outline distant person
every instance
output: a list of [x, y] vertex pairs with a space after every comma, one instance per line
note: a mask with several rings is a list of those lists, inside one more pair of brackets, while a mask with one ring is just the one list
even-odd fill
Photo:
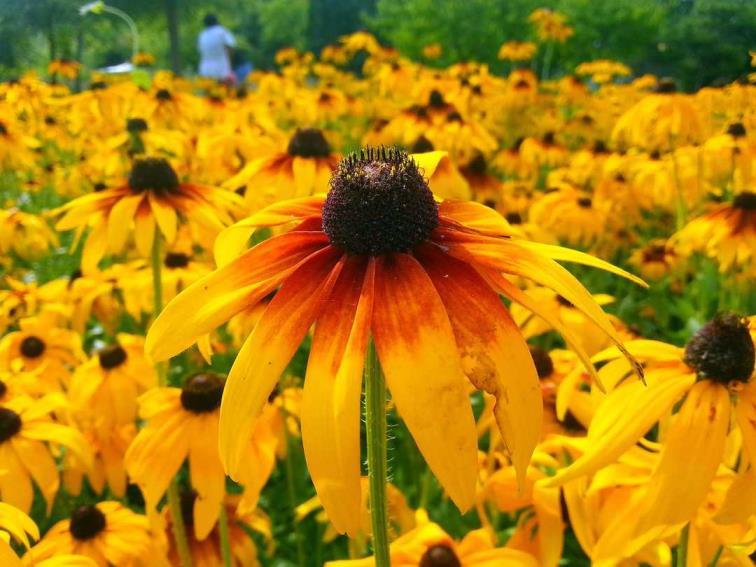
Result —
[[231, 52], [236, 43], [233, 35], [219, 23], [218, 18], [213, 14], [207, 14], [203, 20], [205, 27], [198, 37], [198, 49], [200, 53], [199, 76], [212, 78], [222, 82], [234, 83], [234, 76], [231, 65]]

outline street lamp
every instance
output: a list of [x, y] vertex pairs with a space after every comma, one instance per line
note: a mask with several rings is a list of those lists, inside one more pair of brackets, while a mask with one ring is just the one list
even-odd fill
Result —
[[108, 13], [116, 16], [126, 22], [130, 29], [132, 37], [132, 61], [134, 61], [139, 51], [139, 37], [136, 25], [132, 18], [125, 12], [117, 8], [105, 4], [105, 2], [98, 0], [82, 5], [79, 9], [79, 16], [84, 16], [91, 13], [96, 15], [104, 13]]

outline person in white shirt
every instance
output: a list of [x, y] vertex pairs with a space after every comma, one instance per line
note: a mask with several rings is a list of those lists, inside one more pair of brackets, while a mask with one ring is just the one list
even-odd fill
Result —
[[220, 24], [216, 16], [212, 14], [207, 14], [204, 19], [205, 27], [198, 37], [198, 49], [200, 53], [199, 76], [211, 78], [226, 82], [233, 82], [234, 78], [230, 60], [230, 53], [235, 44], [235, 40], [232, 34]]

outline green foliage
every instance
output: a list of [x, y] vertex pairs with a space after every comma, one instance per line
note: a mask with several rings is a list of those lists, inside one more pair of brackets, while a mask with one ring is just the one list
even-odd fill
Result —
[[[411, 58], [423, 60], [422, 48], [434, 42], [443, 45], [443, 56], [430, 64], [447, 65], [468, 59], [488, 63], [495, 73], [507, 69], [496, 57], [499, 47], [504, 41], [535, 39], [527, 17], [535, 8], [548, 7], [564, 13], [576, 33], [564, 44], [556, 46], [551, 70], [558, 75], [572, 72], [578, 63], [601, 58], [615, 59], [630, 65], [637, 74], [649, 72], [674, 77], [687, 89], [734, 80], [749, 73], [748, 49], [753, 49], [756, 36], [756, 2], [749, 0], [514, 0], [324, 0], [182, 0], [178, 2], [179, 46], [183, 72], [191, 73], [197, 66], [196, 39], [205, 12], [215, 12], [224, 24], [235, 33], [240, 44], [258, 68], [273, 68], [275, 51], [287, 46], [316, 52], [339, 37], [367, 26], [386, 44], [394, 46]], [[78, 8], [85, 0], [3, 0], [0, 4], [0, 79], [16, 75], [29, 67], [43, 71], [51, 57], [74, 57], [90, 68], [123, 62], [130, 56], [130, 37], [123, 23], [107, 15], [79, 17]], [[167, 0], [112, 0], [108, 3], [127, 11], [138, 23], [142, 48], [157, 56], [158, 67], [168, 67], [170, 46], [167, 30]], [[542, 65], [545, 49], [541, 49], [533, 64]]]

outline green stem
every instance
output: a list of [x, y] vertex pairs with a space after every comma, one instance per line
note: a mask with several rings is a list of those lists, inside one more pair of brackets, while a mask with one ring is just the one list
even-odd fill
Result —
[[[177, 554], [183, 567], [192, 567], [192, 557], [187, 538], [181, 507], [178, 482], [174, 476], [169, 486], [167, 493], [167, 497]], [[153, 320], [161, 313], [162, 309], [163, 288], [162, 283], [162, 242], [160, 233], [157, 229], [153, 241], [151, 260], [151, 264], [153, 280]], [[158, 364], [156, 369], [160, 386], [165, 386], [167, 381], [167, 364]]]
[[221, 504], [219, 519], [219, 525], [220, 545], [222, 561], [224, 567], [232, 567], [232, 560], [230, 540], [229, 527], [228, 518], [225, 503]]
[[[163, 305], [163, 296], [162, 273], [163, 262], [162, 253], [162, 240], [159, 232], [156, 228], [154, 237], [151, 255], [152, 282], [153, 284], [153, 322], [162, 311]], [[167, 363], [157, 363], [156, 368], [158, 379], [158, 383], [161, 387], [167, 385]]]
[[192, 557], [187, 538], [181, 507], [178, 484], [174, 476], [169, 486], [167, 493], [167, 497], [176, 549], [180, 563], [184, 567], [191, 567], [192, 563]]
[[680, 535], [680, 539], [678, 544], [675, 565], [675, 567], [686, 567], [690, 525], [686, 524], [683, 528]]
[[284, 403], [283, 408], [286, 418], [284, 421], [284, 432], [286, 447], [285, 467], [288, 498], [292, 516], [292, 523], [293, 535], [295, 539], [297, 548], [297, 559], [299, 567], [305, 567], [306, 563], [304, 550], [303, 541], [300, 535], [299, 525], [296, 516], [297, 499], [295, 482], [294, 481], [294, 465], [292, 456], [293, 444], [291, 441], [287, 425], [289, 415]]
[[708, 567], [716, 567], [721, 556], [723, 552], [724, 547], [720, 545], [717, 549], [715, 553], [710, 561], [707, 566]]
[[386, 393], [384, 379], [374, 345], [371, 340], [366, 358], [365, 371], [365, 408], [369, 489], [369, 503], [371, 516], [373, 549], [376, 567], [390, 567], [388, 535], [388, 519], [386, 490], [387, 482], [387, 442]]

